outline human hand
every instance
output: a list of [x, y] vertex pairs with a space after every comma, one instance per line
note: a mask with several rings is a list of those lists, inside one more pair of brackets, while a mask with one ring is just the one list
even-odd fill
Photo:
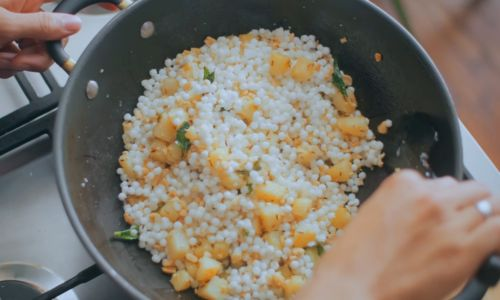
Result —
[[[352, 223], [348, 225], [343, 235], [335, 240], [332, 250], [324, 254], [319, 263], [313, 279], [296, 298], [304, 299], [442, 299], [458, 288], [477, 271], [478, 266], [490, 255], [500, 250], [500, 199], [493, 197], [485, 187], [473, 181], [460, 183], [448, 177], [434, 180], [424, 179], [414, 171], [403, 171], [388, 178], [360, 210]], [[487, 218], [480, 214], [475, 205], [478, 201], [488, 199], [493, 206], [493, 215]]]
[[44, 42], [50, 40], [58, 40], [63, 39], [79, 31], [81, 24], [81, 20], [76, 16], [68, 14], [43, 12], [40, 11], [40, 6], [45, 2], [51, 2], [46, 0], [0, 0], [0, 78], [7, 78], [19, 71], [43, 71], [50, 67], [52, 60], [46, 51]]

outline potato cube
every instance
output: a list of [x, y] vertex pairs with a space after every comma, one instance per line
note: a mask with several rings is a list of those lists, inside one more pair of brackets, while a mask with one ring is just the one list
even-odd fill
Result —
[[303, 248], [307, 246], [311, 242], [315, 241], [316, 237], [316, 233], [308, 226], [301, 224], [299, 224], [296, 229], [294, 235], [294, 247]]
[[127, 176], [132, 179], [135, 179], [137, 175], [136, 174], [133, 169], [133, 167], [131, 163], [128, 158], [128, 152], [126, 151], [125, 150], [121, 156], [120, 156], [119, 160], [119, 164], [122, 169]]
[[283, 288], [285, 285], [285, 278], [280, 271], [278, 271], [269, 277], [269, 284], [274, 287], [281, 288]]
[[261, 223], [263, 230], [267, 232], [272, 231], [278, 228], [281, 223], [281, 218], [282, 220], [283, 214], [279, 206], [271, 203], [266, 203], [258, 206], [257, 214]]
[[305, 283], [305, 279], [301, 276], [295, 275], [285, 281], [284, 291], [287, 298], [290, 298], [298, 292]]
[[172, 222], [173, 222], [177, 221], [180, 217], [180, 211], [185, 208], [185, 203], [179, 199], [178, 198], [174, 198], [172, 199], [168, 199], [165, 205], [164, 205], [160, 208], [159, 213], [162, 217], [166, 217], [167, 218]]
[[292, 69], [291, 74], [292, 78], [297, 81], [300, 82], [306, 82], [306, 81], [310, 80], [314, 73], [315, 69], [315, 63], [312, 61], [304, 57], [299, 57], [296, 62]]
[[201, 283], [203, 282], [207, 282], [208, 281], [218, 274], [222, 269], [222, 264], [218, 261], [214, 259], [204, 256], [206, 257], [202, 257], [199, 261], [199, 266], [196, 275], [196, 280]]
[[347, 182], [351, 177], [353, 175], [352, 164], [349, 160], [345, 159], [347, 160], [342, 160], [342, 161], [329, 168], [326, 173], [330, 176], [333, 181], [341, 183], [342, 182]]
[[287, 192], [285, 187], [273, 182], [269, 181], [265, 183], [258, 185], [254, 187], [253, 196], [257, 199], [269, 202], [282, 203], [284, 202], [284, 198]]
[[210, 280], [207, 284], [197, 290], [196, 293], [199, 296], [204, 299], [213, 300], [221, 300], [226, 299], [229, 291], [229, 285], [226, 280], [216, 276]]
[[305, 218], [309, 213], [313, 205], [313, 200], [309, 198], [298, 198], [296, 199], [295, 199], [292, 205], [292, 213], [296, 220], [301, 220]]
[[340, 112], [346, 115], [350, 115], [351, 114], [356, 110], [357, 106], [357, 101], [354, 93], [354, 89], [348, 87], [347, 92], [347, 97], [345, 96], [339, 91], [333, 95], [332, 100], [334, 107]]
[[342, 229], [350, 222], [351, 218], [351, 216], [347, 208], [343, 206], [341, 206], [335, 211], [335, 216], [332, 221], [332, 225], [336, 228], [338, 229]]
[[242, 253], [232, 253], [230, 256], [231, 265], [234, 267], [241, 267], [243, 264], [243, 258], [241, 254]]
[[210, 243], [206, 240], [203, 240], [198, 246], [194, 248], [194, 254], [199, 258], [203, 257], [205, 253], [206, 252], [211, 253], [212, 251], [212, 247]]
[[217, 168], [217, 175], [223, 187], [227, 189], [238, 189], [244, 186], [245, 182], [242, 177], [238, 174], [234, 172], [230, 173], [224, 168], [220, 166], [218, 167]]
[[170, 259], [183, 259], [185, 255], [189, 250], [189, 246], [188, 241], [186, 235], [182, 230], [178, 229], [174, 229], [168, 234], [167, 239], [167, 254]]
[[253, 116], [255, 112], [258, 108], [259, 106], [252, 101], [254, 100], [248, 100], [245, 104], [240, 112], [238, 113], [241, 118], [247, 125], [252, 123], [253, 117]]
[[197, 263], [194, 263], [189, 261], [185, 261], [185, 266], [186, 270], [191, 277], [191, 278], [195, 278], [198, 268]]
[[191, 79], [193, 74], [193, 69], [191, 65], [192, 64], [186, 63], [180, 68], [181, 74], [185, 77], [189, 79]]
[[287, 56], [274, 51], [271, 53], [270, 62], [270, 74], [273, 76], [281, 76], [285, 74], [290, 70], [291, 66], [291, 59]]
[[267, 243], [271, 245], [277, 249], [282, 249], [283, 247], [283, 240], [282, 235], [280, 231], [273, 231], [266, 233], [263, 237], [263, 238]]
[[337, 119], [337, 125], [341, 132], [345, 134], [354, 136], [359, 137], [365, 137], [369, 129], [368, 124], [369, 126], [369, 120], [362, 116], [355, 116], [351, 117], [342, 117]]
[[176, 93], [179, 87], [179, 83], [178, 83], [177, 79], [173, 78], [166, 78], [161, 81], [161, 91], [163, 96], [165, 97], [170, 96]]
[[230, 247], [227, 243], [223, 242], [216, 242], [211, 249], [212, 257], [220, 261], [221, 261], [228, 257], [229, 255]]
[[284, 264], [286, 265], [284, 265], [279, 268], [279, 272], [286, 278], [290, 278], [293, 274], [288, 265]]
[[251, 41], [254, 37], [252, 34], [248, 33], [246, 34], [241, 34], [240, 33], [239, 38], [241, 42], [247, 42]]
[[175, 165], [182, 160], [183, 154], [182, 150], [177, 144], [173, 143], [168, 145], [163, 142], [159, 140], [154, 140], [151, 144], [150, 157], [154, 160], [171, 165]]
[[319, 149], [318, 148], [313, 146], [306, 143], [302, 143], [298, 148], [297, 146], [297, 162], [304, 166], [305, 167], [309, 168], [311, 164], [318, 156]]
[[252, 221], [252, 224], [256, 235], [261, 236], [262, 234], [262, 226], [260, 222], [258, 217], [256, 215]]
[[174, 288], [177, 292], [185, 290], [189, 288], [190, 288], [191, 284], [193, 280], [189, 273], [185, 270], [181, 270], [176, 272], [172, 275], [172, 276], [170, 281]]
[[177, 132], [176, 126], [173, 123], [170, 117], [163, 113], [157, 125], [154, 127], [153, 132], [154, 137], [163, 141], [167, 143], [171, 143], [175, 141]]

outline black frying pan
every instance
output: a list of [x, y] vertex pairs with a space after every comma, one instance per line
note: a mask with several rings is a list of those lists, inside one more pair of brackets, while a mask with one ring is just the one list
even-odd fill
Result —
[[[159, 266], [151, 262], [149, 253], [143, 251], [134, 243], [115, 242], [110, 239], [114, 231], [126, 227], [122, 217], [122, 205], [117, 199], [120, 181], [115, 172], [119, 155], [123, 149], [121, 122], [124, 114], [133, 110], [138, 96], [144, 92], [139, 82], [148, 77], [149, 69], [161, 67], [165, 59], [192, 47], [201, 46], [204, 37], [244, 33], [256, 28], [290, 27], [297, 34], [315, 34], [322, 44], [331, 47], [333, 55], [339, 59], [341, 68], [354, 78], [360, 110], [371, 120], [372, 127], [387, 118], [394, 120], [394, 127], [387, 136], [379, 137], [386, 145], [386, 167], [370, 171], [365, 185], [360, 192], [360, 198], [364, 200], [395, 167], [412, 167], [424, 172], [419, 157], [421, 151], [430, 152], [430, 167], [437, 176], [448, 175], [463, 178], [462, 154], [457, 116], [445, 84], [433, 63], [421, 47], [401, 26], [375, 6], [364, 0], [186, 0], [182, 1], [160, 0], [143, 0], [129, 7], [104, 28], [88, 47], [75, 66], [56, 41], [49, 44], [49, 49], [56, 62], [71, 73], [60, 104], [55, 133], [55, 147], [57, 178], [67, 213], [82, 241], [101, 268], [131, 294], [137, 298], [177, 299], [166, 275], [162, 274]], [[84, 7], [102, 1], [94, 0], [67, 0], [58, 5], [57, 11], [75, 13]], [[152, 21], [157, 29], [150, 39], [141, 39], [140, 28], [145, 21]], [[85, 91], [89, 80], [95, 80], [100, 86], [96, 99], [88, 100]], [[426, 145], [426, 133], [421, 137], [414, 137], [425, 127], [438, 132], [439, 140]], [[107, 0], [124, 8], [128, 5], [126, 0]], [[376, 52], [382, 53], [384, 60], [378, 63], [373, 59]], [[347, 35], [349, 42], [343, 45], [338, 40]], [[81, 184], [85, 177], [89, 181], [83, 189]], [[182, 297], [193, 298], [194, 294], [187, 292]]]

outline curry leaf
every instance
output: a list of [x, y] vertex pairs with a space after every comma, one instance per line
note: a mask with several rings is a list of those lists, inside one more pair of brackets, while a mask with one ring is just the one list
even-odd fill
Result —
[[187, 137], [186, 138], [186, 133], [187, 129], [191, 126], [190, 125], [187, 121], [185, 122], [184, 122], [178, 130], [176, 136], [176, 141], [179, 146], [182, 150], [184, 152], [185, 152], [190, 148], [191, 144], [191, 143]]
[[338, 59], [335, 59], [334, 62], [334, 71], [332, 81], [333, 83], [340, 91], [346, 98], [347, 95], [347, 89], [342, 77], [341, 71], [338, 64]]
[[208, 81], [213, 82], [215, 79], [215, 72], [211, 72], [207, 69], [209, 68], [204, 67], [204, 78], [202, 79], [206, 80], [210, 80]]
[[128, 241], [133, 241], [138, 239], [139, 237], [139, 226], [137, 225], [132, 225], [130, 228], [122, 231], [118, 231], [114, 232], [113, 237], [116, 239]]

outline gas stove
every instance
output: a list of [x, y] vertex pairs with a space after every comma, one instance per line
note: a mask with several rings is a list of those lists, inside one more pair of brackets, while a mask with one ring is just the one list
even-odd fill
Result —
[[[59, 67], [54, 66], [45, 74], [24, 73], [7, 80], [0, 80], [1, 103], [0, 108], [0, 233], [0, 300], [17, 300], [30, 299], [39, 294], [55, 287], [69, 279], [61, 288], [72, 288], [75, 282], [82, 282], [95, 277], [100, 274], [73, 230], [64, 210], [56, 185], [53, 161], [51, 134], [58, 101], [67, 76]], [[461, 124], [465, 166], [470, 176], [486, 184], [496, 193], [500, 194], [500, 174], [496, 168], [466, 128]], [[128, 295], [106, 275], [104, 274], [57, 297], [57, 299], [130, 299]], [[114, 15], [96, 8], [91, 8], [82, 12], [83, 27], [81, 31], [71, 39], [67, 47], [68, 52], [74, 57], [78, 57], [92, 38]]]

